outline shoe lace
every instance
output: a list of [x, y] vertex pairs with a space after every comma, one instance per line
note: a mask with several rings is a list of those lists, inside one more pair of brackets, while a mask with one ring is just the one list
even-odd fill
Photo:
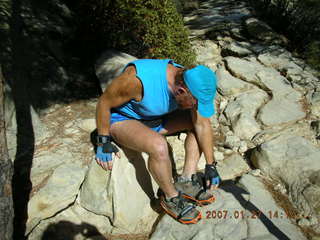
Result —
[[175, 203], [176, 205], [176, 209], [178, 210], [182, 210], [186, 208], [184, 207], [186, 207], [191, 203], [187, 203], [189, 202], [181, 196], [181, 192], [178, 193], [180, 194], [176, 197], [171, 199], [171, 201]]

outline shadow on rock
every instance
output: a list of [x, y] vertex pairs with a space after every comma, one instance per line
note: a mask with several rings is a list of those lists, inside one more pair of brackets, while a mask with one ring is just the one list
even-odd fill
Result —
[[14, 173], [12, 183], [15, 218], [14, 219], [14, 232], [13, 239], [24, 239], [24, 235], [26, 227], [27, 213], [27, 206], [32, 186], [30, 179], [30, 174], [34, 150], [35, 139], [30, 109], [31, 105], [27, 89], [28, 89], [26, 78], [29, 78], [28, 61], [23, 53], [25, 46], [22, 37], [22, 20], [20, 15], [21, 13], [21, 2], [17, 0], [12, 1], [12, 15], [11, 30], [10, 34], [13, 45], [12, 50], [12, 69], [15, 69], [9, 83], [11, 83], [13, 96], [16, 112], [17, 136], [17, 148], [14, 163]]
[[[63, 21], [63, 17], [57, 1], [33, 1], [11, 0], [0, 4], [4, 7], [7, 17], [4, 23], [7, 29], [1, 32], [1, 48], [0, 57], [6, 84], [11, 87], [15, 111], [17, 131], [16, 152], [14, 163], [14, 173], [12, 183], [15, 216], [14, 223], [14, 234], [13, 239], [24, 239], [26, 227], [28, 201], [33, 186], [30, 179], [30, 173], [35, 150], [36, 132], [31, 109], [39, 110], [47, 107], [54, 103], [60, 103], [69, 102], [80, 99], [89, 99], [97, 96], [99, 92], [96, 78], [92, 76], [93, 72], [88, 68], [81, 67], [79, 59], [77, 60], [64, 50], [65, 35], [58, 33], [63, 31], [53, 29], [63, 29], [68, 30], [67, 21]], [[71, 35], [67, 30], [66, 35]]]
[[43, 233], [41, 240], [66, 240], [85, 239], [89, 238], [93, 240], [107, 240], [97, 229], [96, 227], [90, 224], [84, 222], [80, 224], [76, 224], [66, 221], [60, 221], [60, 222], [52, 224], [51, 223]]
[[244, 194], [249, 194], [246, 190], [234, 184], [234, 182], [230, 180], [226, 181], [223, 181], [221, 185], [220, 184], [220, 188], [226, 192], [230, 193], [236, 198], [243, 208], [253, 213], [259, 213], [259, 217], [257, 217], [257, 220], [260, 220], [268, 230], [270, 233], [274, 235], [277, 239], [286, 240], [290, 240], [290, 238], [279, 229], [265, 214], [263, 214], [261, 210], [249, 201], [248, 201], [241, 195]]

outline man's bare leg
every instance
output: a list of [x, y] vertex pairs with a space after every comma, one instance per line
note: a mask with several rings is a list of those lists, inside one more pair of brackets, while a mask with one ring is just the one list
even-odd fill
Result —
[[[181, 131], [187, 130], [187, 137], [185, 141], [185, 162], [182, 175], [185, 179], [180, 179], [175, 183], [175, 187], [180, 191], [184, 193], [185, 197], [197, 202], [201, 206], [209, 204], [213, 202], [215, 198], [211, 193], [204, 191], [202, 185], [196, 184], [194, 185], [193, 179], [191, 179], [192, 175], [196, 173], [197, 167], [201, 154], [201, 150], [197, 141], [196, 136], [193, 130], [193, 125], [191, 119], [190, 113], [186, 112], [179, 112], [181, 113], [169, 115], [169, 120], [164, 129], [161, 133], [166, 135]], [[202, 179], [196, 178], [198, 181]]]
[[164, 135], [169, 135], [181, 131], [187, 131], [187, 136], [185, 140], [184, 146], [185, 150], [185, 161], [183, 170], [182, 175], [187, 178], [191, 178], [192, 174], [196, 174], [197, 167], [200, 157], [201, 153], [199, 147], [196, 137], [193, 131], [193, 126], [190, 113], [189, 111], [178, 111], [168, 116], [168, 121], [164, 128], [160, 133]]
[[182, 175], [190, 179], [192, 174], [196, 173], [198, 162], [201, 154], [194, 132], [192, 131], [193, 127], [191, 116], [189, 111], [178, 111], [168, 116], [167, 122], [164, 127], [160, 132], [160, 134], [155, 132], [138, 121], [130, 120], [116, 123], [112, 125], [110, 130], [113, 137], [118, 143], [136, 151], [149, 153], [148, 168], [152, 176], [164, 193], [169, 198], [177, 195], [177, 192], [172, 182], [172, 168], [169, 156], [169, 152], [166, 139], [159, 134], [167, 135], [186, 130], [187, 131], [187, 137], [185, 141], [185, 162]]
[[133, 120], [127, 120], [120, 122], [116, 123], [111, 126], [110, 131], [113, 138], [120, 144], [136, 151], [149, 153], [148, 167], [150, 172], [152, 176], [164, 193], [167, 198], [176, 197], [178, 194], [172, 182], [172, 168], [169, 156], [169, 152], [166, 139], [160, 134], [155, 132], [141, 123], [137, 121]]
[[184, 144], [185, 148], [185, 161], [183, 170], [182, 175], [183, 177], [191, 179], [191, 176], [196, 173], [197, 167], [200, 157], [201, 153], [197, 142], [196, 137], [193, 131], [188, 131], [187, 136]]

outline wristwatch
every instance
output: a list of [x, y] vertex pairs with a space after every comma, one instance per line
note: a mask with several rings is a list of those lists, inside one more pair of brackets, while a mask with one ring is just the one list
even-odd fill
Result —
[[111, 137], [108, 135], [97, 135], [97, 140], [96, 138], [97, 142], [97, 145], [102, 145], [106, 143], [110, 143], [111, 141]]

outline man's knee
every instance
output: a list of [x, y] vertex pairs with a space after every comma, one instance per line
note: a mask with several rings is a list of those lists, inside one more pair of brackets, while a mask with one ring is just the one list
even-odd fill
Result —
[[152, 140], [152, 142], [150, 142], [150, 148], [148, 153], [152, 159], [163, 160], [169, 159], [168, 158], [169, 155], [168, 144], [165, 138], [161, 136], [158, 137]]

